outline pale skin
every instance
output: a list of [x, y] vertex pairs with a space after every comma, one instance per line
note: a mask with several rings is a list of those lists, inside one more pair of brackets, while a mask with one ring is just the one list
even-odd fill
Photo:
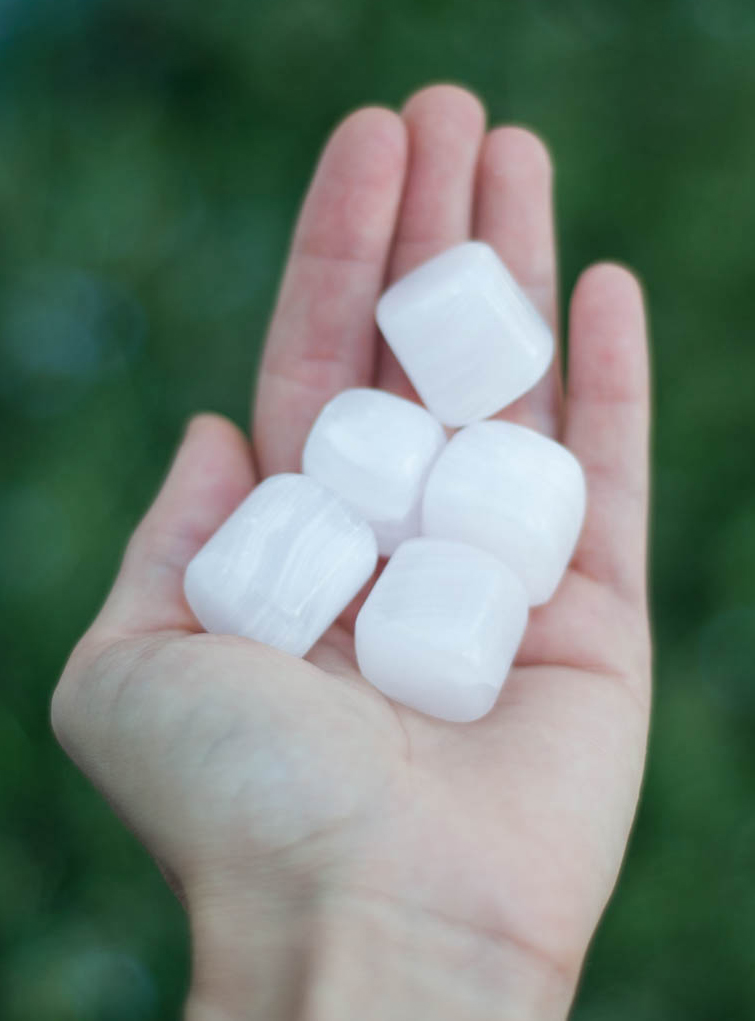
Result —
[[338, 125], [323, 152], [297, 222], [259, 373], [251, 440], [227, 420], [208, 414], [192, 420], [161, 491], [131, 539], [111, 594], [70, 658], [53, 698], [53, 723], [61, 743], [155, 857], [189, 912], [194, 965], [186, 1015], [189, 1021], [265, 1021], [565, 1019], [569, 1011], [585, 952], [617, 877], [632, 822], [642, 776], [650, 702], [650, 645], [646, 598], [648, 396], [647, 347], [641, 290], [630, 272], [614, 264], [595, 264], [580, 277], [570, 301], [567, 383], [557, 368], [504, 415], [548, 432], [569, 447], [584, 465], [588, 488], [588, 515], [573, 564], [552, 602], [533, 611], [520, 653], [493, 712], [475, 724], [445, 724], [390, 702], [360, 677], [353, 658], [352, 607], [302, 662], [248, 640], [203, 634], [182, 596], [182, 576], [190, 558], [261, 478], [298, 467], [304, 436], [324, 402], [345, 387], [371, 384], [411, 396], [410, 386], [376, 332], [373, 306], [387, 283], [451, 244], [476, 236], [493, 245], [555, 330], [557, 286], [549, 155], [537, 137], [520, 127], [487, 127], [480, 100], [458, 87], [438, 84], [414, 93], [399, 113], [376, 107], [360, 109]]

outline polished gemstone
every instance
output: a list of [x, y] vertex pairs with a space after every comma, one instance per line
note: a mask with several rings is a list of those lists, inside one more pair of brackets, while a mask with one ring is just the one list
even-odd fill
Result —
[[312, 427], [304, 448], [302, 462], [304, 473], [336, 492], [351, 504], [375, 531], [380, 554], [390, 555], [403, 540], [419, 534], [421, 500], [425, 482], [431, 466], [446, 441], [444, 429], [427, 411], [416, 403], [376, 389], [354, 388], [342, 392], [326, 404]]
[[469, 722], [486, 714], [494, 705], [521, 640], [527, 622], [527, 595], [519, 579], [496, 557], [472, 546], [444, 540], [420, 538], [407, 541], [395, 551], [357, 616], [355, 634], [358, 665], [365, 678], [390, 698], [427, 714], [450, 721]]
[[376, 540], [370, 527], [343, 499], [313, 479], [296, 473], [272, 476], [256, 487], [194, 557], [187, 568], [184, 585], [186, 598], [197, 619], [207, 631], [244, 636], [298, 656], [304, 655], [349, 603], [372, 574], [377, 562]]
[[586, 498], [584, 474], [577, 460], [567, 449], [546, 436], [522, 426], [499, 421], [472, 424], [454, 435], [431, 469], [423, 499], [422, 531], [425, 535], [471, 543], [495, 554], [521, 578], [533, 606], [548, 601], [556, 590], [572, 556], [583, 522]]
[[392, 285], [378, 301], [376, 316], [381, 331], [427, 408], [444, 424], [458, 427], [489, 417], [533, 387], [551, 363], [554, 347], [551, 331], [493, 249], [482, 241], [468, 241], [453, 247], [424, 263]]

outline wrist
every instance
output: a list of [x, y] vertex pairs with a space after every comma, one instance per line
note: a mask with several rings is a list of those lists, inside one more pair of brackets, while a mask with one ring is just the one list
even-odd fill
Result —
[[568, 1012], [576, 980], [563, 975], [525, 947], [494, 934], [487, 933], [375, 893], [299, 891], [269, 899], [249, 894], [204, 905], [191, 921], [194, 935], [194, 975], [185, 1021], [352, 1021], [356, 1016], [362, 1021], [507, 1021], [563, 1021]]

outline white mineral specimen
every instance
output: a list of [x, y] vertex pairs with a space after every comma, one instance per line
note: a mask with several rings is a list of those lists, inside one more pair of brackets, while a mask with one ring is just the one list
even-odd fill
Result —
[[351, 504], [375, 531], [380, 554], [390, 555], [403, 540], [419, 535], [421, 498], [430, 468], [446, 441], [445, 432], [437, 420], [416, 403], [379, 390], [356, 387], [342, 392], [325, 406], [312, 427], [303, 451], [302, 464], [304, 473], [336, 492]]
[[528, 597], [520, 581], [497, 557], [466, 544], [418, 537], [404, 543], [396, 550], [365, 602], [356, 620], [355, 637], [358, 663], [363, 676], [390, 698], [433, 716], [456, 722], [469, 722], [486, 714], [496, 701], [526, 627]]
[[453, 247], [432, 258], [392, 285], [378, 301], [376, 317], [384, 337], [427, 407], [443, 424], [461, 426], [489, 417], [533, 387], [551, 363], [554, 345], [551, 331], [492, 248], [482, 241], [469, 241]]
[[537, 432], [515, 424], [492, 420], [469, 426], [453, 436], [431, 470], [423, 499], [422, 530], [425, 535], [467, 542], [494, 553], [518, 575], [527, 589], [532, 606], [548, 601], [554, 593], [571, 558], [582, 526], [586, 500], [584, 475], [578, 461], [565, 447]]
[[294, 473], [272, 476], [256, 487], [190, 562], [184, 579], [185, 596], [195, 615], [206, 631], [244, 636], [299, 656], [304, 655], [349, 603], [372, 574], [377, 562], [376, 540], [369, 525], [337, 495], [311, 478]]

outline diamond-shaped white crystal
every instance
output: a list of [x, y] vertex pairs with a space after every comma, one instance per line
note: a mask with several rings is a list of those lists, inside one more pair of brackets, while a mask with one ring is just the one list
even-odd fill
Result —
[[355, 636], [358, 663], [363, 676], [390, 698], [433, 716], [456, 722], [467, 722], [485, 715], [494, 705], [523, 635], [527, 619], [527, 595], [520, 581], [497, 557], [469, 545], [442, 540], [422, 538], [407, 541], [394, 553], [361, 609], [356, 621]]
[[304, 473], [335, 491], [351, 504], [375, 531], [380, 554], [389, 555], [404, 540], [419, 534], [421, 497], [430, 467], [445, 443], [445, 433], [441, 425], [423, 408], [416, 403], [379, 390], [364, 388], [354, 388], [342, 392], [326, 404], [312, 427], [304, 448], [302, 462]]
[[494, 553], [522, 579], [532, 605], [544, 603], [553, 595], [572, 556], [583, 522], [586, 498], [584, 474], [577, 460], [566, 448], [536, 431], [511, 423], [494, 421], [477, 423], [459, 431], [452, 437], [430, 472], [423, 501], [422, 530], [425, 535], [467, 542]]
[[484, 242], [470, 241], [453, 247], [424, 263], [391, 286], [378, 301], [376, 316], [382, 333], [426, 406], [441, 422], [455, 427], [490, 417], [534, 386], [545, 372], [553, 356], [554, 345], [551, 331], [493, 249]]
[[299, 656], [305, 654], [365, 584], [377, 564], [375, 535], [363, 519], [337, 495], [314, 480], [299, 474], [281, 474], [269, 478], [255, 488], [189, 563], [184, 584], [186, 598], [197, 619], [207, 631], [244, 636]]

